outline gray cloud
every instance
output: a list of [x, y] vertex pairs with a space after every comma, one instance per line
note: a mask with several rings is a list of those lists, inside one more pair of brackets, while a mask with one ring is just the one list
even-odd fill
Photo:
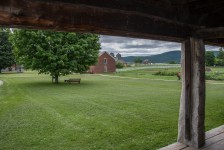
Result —
[[101, 35], [100, 40], [101, 43], [125, 43], [131, 39], [133, 38], [120, 37], [116, 36], [109, 36]]
[[163, 47], [160, 45], [156, 46], [155, 44], [146, 44], [138, 45], [124, 44], [125, 45], [121, 46], [121, 48], [126, 49], [131, 49], [135, 48], [140, 49], [147, 49], [159, 47]]
[[207, 45], [205, 47], [206, 50], [211, 51], [218, 51], [220, 47]]
[[[135, 38], [119, 37], [113, 36], [109, 36], [101, 35], [100, 39], [101, 45], [101, 51], [106, 51], [116, 53], [114, 54], [119, 53], [123, 55], [121, 56], [134, 56], [153, 55], [163, 53], [169, 51], [180, 50], [181, 48], [181, 44], [179, 43], [172, 42], [168, 42], [152, 40], [141, 39]], [[218, 47], [208, 46], [206, 46], [206, 50], [218, 50]]]

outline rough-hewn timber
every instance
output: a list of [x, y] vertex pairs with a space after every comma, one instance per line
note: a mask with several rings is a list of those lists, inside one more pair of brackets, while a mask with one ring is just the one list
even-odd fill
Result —
[[[105, 0], [28, 0], [31, 1], [36, 2], [36, 1], [48, 3], [59, 3], [57, 2], [69, 4], [83, 5], [107, 9], [111, 9], [122, 10], [132, 12], [137, 12], [165, 18], [176, 21], [182, 22], [182, 23], [195, 25], [207, 27], [212, 27], [223, 26], [224, 22], [220, 21], [216, 22], [211, 21], [212, 19], [215, 20], [222, 18], [222, 14], [224, 7], [224, 1], [220, 0], [109, 0], [111, 1]], [[7, 1], [3, 1], [2, 3], [7, 3]], [[16, 1], [22, 1], [18, 0]]]
[[203, 41], [200, 39], [191, 38], [187, 40], [185, 40], [182, 44], [182, 91], [180, 103], [179, 126], [178, 125], [179, 130], [178, 135], [178, 142], [183, 143], [186, 145], [197, 147], [202, 147], [205, 142], [205, 129], [204, 125], [205, 113], [205, 64], [204, 59], [205, 49]]
[[137, 12], [123, 11], [125, 10], [107, 9], [103, 8], [77, 4], [62, 3], [58, 2], [57, 3], [49, 2], [48, 3], [44, 2], [27, 0], [12, 0], [8, 1], [0, 1], [0, 24], [2, 25], [16, 27], [26, 27], [40, 29], [48, 29], [70, 31], [75, 31], [90, 32], [104, 34], [108, 34], [128, 36], [156, 39], [166, 40], [173, 41], [181, 41], [185, 36], [190, 36], [191, 32], [195, 31], [196, 27], [185, 25], [181, 23], [168, 20], [160, 17], [144, 14]]
[[[224, 144], [224, 125], [221, 126], [206, 132], [206, 139], [205, 143], [207, 143], [201, 148], [199, 149], [202, 150], [223, 150]], [[187, 146], [181, 143], [177, 143], [179, 142], [172, 144], [162, 148], [159, 150], [199, 150], [196, 148]]]
[[224, 27], [219, 27], [217, 28], [212, 28], [200, 30], [198, 30], [196, 34], [200, 37], [204, 39], [224, 39]]
[[[215, 22], [210, 20], [222, 20], [224, 8], [224, 2], [220, 0], [215, 0], [215, 2], [198, 0], [163, 0], [159, 1], [151, 0], [113, 0], [109, 1], [105, 0], [27, 0], [7, 0], [5, 1], [0, 1], [0, 25], [21, 28], [44, 29], [48, 29], [60, 31], [75, 31], [96, 33], [103, 34], [126, 36], [160, 40], [181, 42], [185, 39], [200, 31], [201, 38], [205, 39], [205, 43], [216, 45], [223, 45], [221, 38], [224, 37], [218, 31], [207, 34], [207, 31], [213, 28], [219, 28], [224, 26], [223, 21]], [[209, 10], [209, 12], [205, 13], [205, 10]]]

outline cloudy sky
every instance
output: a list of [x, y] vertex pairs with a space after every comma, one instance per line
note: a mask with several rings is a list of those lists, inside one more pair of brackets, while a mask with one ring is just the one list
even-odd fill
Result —
[[[143, 56], [159, 54], [170, 51], [179, 50], [181, 49], [181, 44], [179, 43], [169, 42], [150, 40], [141, 39], [122, 37], [101, 35], [100, 39], [101, 45], [101, 51], [108, 51], [109, 53], [112, 52], [116, 54], [119, 53], [123, 55], [121, 56]], [[206, 50], [217, 50], [220, 48], [218, 47], [210, 46], [206, 46]]]

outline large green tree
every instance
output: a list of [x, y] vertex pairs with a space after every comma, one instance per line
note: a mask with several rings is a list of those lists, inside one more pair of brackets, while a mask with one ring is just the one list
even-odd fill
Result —
[[220, 48], [217, 56], [216, 63], [218, 66], [224, 66], [224, 53], [223, 48]]
[[9, 40], [10, 29], [9, 31], [9, 29], [1, 28], [0, 29], [0, 72], [1, 74], [1, 70], [7, 68], [7, 67], [11, 67], [14, 62], [15, 62], [14, 60], [14, 56], [12, 52], [12, 46]]
[[206, 66], [213, 66], [215, 63], [215, 56], [213, 51], [206, 51], [205, 56], [205, 62]]
[[224, 59], [224, 53], [223, 48], [219, 48], [219, 53], [218, 51], [217, 58], [220, 59]]
[[58, 83], [58, 78], [62, 75], [66, 75], [74, 72], [77, 73], [83, 72], [89, 69], [89, 66], [94, 64], [97, 60], [100, 47], [99, 40], [99, 35], [89, 34], [76, 33], [62, 32], [44, 31], [38, 30], [25, 30], [17, 29], [13, 31], [11, 36], [11, 40], [13, 44], [15, 55], [19, 62], [24, 65], [25, 68], [30, 69], [36, 70], [40, 73], [50, 74], [55, 80], [55, 83]]

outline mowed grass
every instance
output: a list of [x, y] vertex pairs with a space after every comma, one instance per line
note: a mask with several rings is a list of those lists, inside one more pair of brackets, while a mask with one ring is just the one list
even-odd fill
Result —
[[[129, 79], [95, 75], [73, 75], [61, 78], [61, 82], [64, 78], [78, 77], [82, 78], [81, 84], [69, 84], [61, 83], [57, 85], [51, 83], [51, 78], [46, 75], [38, 75], [34, 72], [20, 74], [0, 74], [0, 80], [4, 80], [4, 85], [0, 87], [0, 149], [4, 150], [11, 149], [23, 150], [38, 149], [61, 149], [65, 150], [69, 149], [86, 150], [91, 149], [114, 150], [137, 150], [156, 149], [172, 143], [176, 141], [178, 120], [179, 100], [181, 89], [181, 81], [164, 81], [141, 79]], [[211, 84], [207, 84], [206, 119], [206, 129], [208, 130], [224, 123], [224, 114], [223, 107], [224, 101], [223, 84]]]
[[154, 79], [171, 80], [176, 80], [178, 79], [177, 76], [165, 76], [155, 75], [155, 73], [160, 72], [173, 73], [177, 73], [181, 71], [181, 69], [177, 67], [175, 68], [150, 68], [135, 70], [121, 71], [114, 74], [112, 75], [117, 76], [125, 77], [142, 78]]

